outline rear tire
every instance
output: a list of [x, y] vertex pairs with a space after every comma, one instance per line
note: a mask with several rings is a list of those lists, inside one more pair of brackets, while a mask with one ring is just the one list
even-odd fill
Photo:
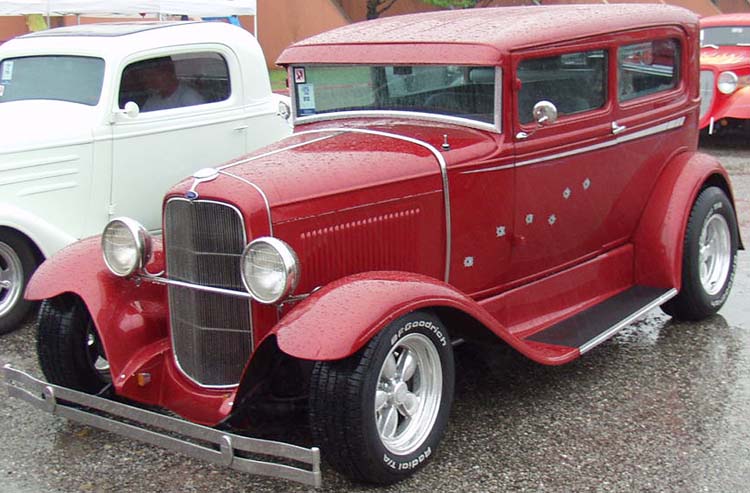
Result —
[[452, 347], [446, 331], [439, 320], [428, 312], [414, 312], [390, 324], [357, 353], [344, 360], [317, 362], [312, 372], [309, 414], [314, 443], [319, 444], [325, 459], [340, 472], [355, 480], [384, 484], [392, 483], [407, 477], [425, 465], [434, 452], [443, 435], [452, 403], [454, 386], [454, 365]]
[[700, 193], [693, 206], [688, 222], [684, 239], [681, 288], [679, 294], [661, 307], [664, 311], [675, 318], [685, 320], [700, 320], [715, 314], [724, 304], [730, 292], [734, 277], [736, 267], [738, 243], [738, 230], [734, 208], [722, 189], [713, 186], [705, 189]]
[[109, 368], [100, 339], [87, 308], [79, 298], [69, 295], [43, 301], [38, 318], [37, 350], [40, 366], [47, 380], [51, 383], [91, 394], [99, 393], [111, 380]]
[[4, 228], [0, 228], [0, 334], [8, 333], [18, 328], [35, 303], [23, 299], [24, 292], [32, 273], [37, 268], [37, 259], [27, 240], [17, 232]]

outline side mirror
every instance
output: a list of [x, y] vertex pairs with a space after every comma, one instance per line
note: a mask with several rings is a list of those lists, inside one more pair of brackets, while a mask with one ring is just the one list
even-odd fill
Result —
[[129, 118], [134, 118], [138, 116], [140, 112], [140, 108], [139, 108], [138, 104], [132, 101], [129, 101], [125, 103], [122, 113]]
[[558, 112], [556, 106], [550, 101], [543, 100], [538, 102], [534, 105], [532, 113], [533, 117], [539, 126], [547, 126], [555, 123], [558, 117]]

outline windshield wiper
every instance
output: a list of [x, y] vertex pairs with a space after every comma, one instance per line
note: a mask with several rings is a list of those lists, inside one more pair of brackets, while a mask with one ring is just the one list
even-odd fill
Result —
[[707, 43], [706, 44], [702, 44], [701, 43], [700, 48], [708, 48], [719, 49], [719, 46], [715, 44]]

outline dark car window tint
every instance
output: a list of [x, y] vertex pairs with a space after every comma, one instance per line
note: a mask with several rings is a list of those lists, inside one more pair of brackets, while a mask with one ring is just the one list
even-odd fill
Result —
[[553, 103], [561, 116], [583, 112], [603, 107], [606, 100], [606, 83], [607, 53], [603, 50], [588, 51], [564, 54], [556, 56], [523, 60], [518, 67], [517, 76], [521, 83], [518, 97], [519, 119], [522, 124], [533, 122], [532, 109], [537, 102], [545, 100]]
[[626, 101], [651, 94], [672, 89], [676, 87], [679, 81], [679, 44], [677, 40], [671, 39], [663, 39], [622, 46], [618, 52], [618, 92], [620, 101]]
[[232, 95], [227, 62], [220, 54], [205, 52], [166, 56], [139, 61], [131, 64], [124, 69], [121, 80], [118, 100], [121, 109], [129, 100], [137, 103], [143, 112], [182, 107], [221, 101], [228, 99]]

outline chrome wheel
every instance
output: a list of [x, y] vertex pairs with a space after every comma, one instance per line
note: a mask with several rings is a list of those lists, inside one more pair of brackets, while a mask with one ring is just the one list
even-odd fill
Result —
[[0, 317], [4, 316], [11, 311], [11, 310], [22, 297], [22, 292], [24, 276], [23, 268], [21, 260], [15, 250], [5, 243], [0, 242]]
[[732, 260], [731, 238], [729, 226], [725, 218], [719, 214], [712, 214], [704, 223], [700, 234], [699, 245], [699, 274], [701, 283], [706, 293], [712, 296], [717, 294], [724, 286], [730, 271]]
[[402, 338], [389, 352], [380, 370], [375, 396], [374, 409], [376, 425], [381, 442], [387, 450], [394, 454], [405, 455], [412, 453], [425, 441], [432, 431], [440, 408], [443, 386], [440, 356], [433, 342], [424, 335], [416, 333]]
[[104, 381], [110, 381], [110, 367], [105, 355], [101, 342], [92, 322], [89, 322], [86, 335], [86, 352], [90, 366]]

